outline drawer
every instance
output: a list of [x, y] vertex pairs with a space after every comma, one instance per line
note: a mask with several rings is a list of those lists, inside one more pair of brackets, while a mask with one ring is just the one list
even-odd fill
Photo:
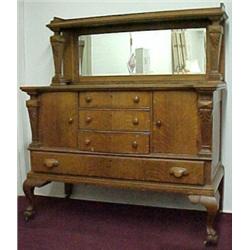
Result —
[[101, 111], [99, 110], [81, 110], [79, 113], [79, 127], [83, 129], [87, 129], [110, 130], [117, 130], [140, 131], [150, 131], [150, 113], [147, 111], [124, 111], [118, 110], [114, 111], [106, 110]]
[[87, 108], [85, 107], [98, 108], [147, 108], [151, 107], [151, 93], [147, 92], [126, 92], [122, 91], [124, 92], [84, 92], [80, 93], [80, 98], [79, 103], [80, 107]]
[[102, 152], [125, 153], [141, 153], [145, 154], [149, 153], [149, 134], [126, 133], [116, 133], [94, 132], [79, 132], [78, 137], [78, 141], [79, 149], [86, 151], [97, 152]]
[[95, 156], [75, 154], [56, 153], [36, 152], [32, 151], [31, 156], [32, 170], [36, 172], [40, 172], [60, 174], [77, 175], [93, 177], [110, 178], [130, 180], [176, 183], [183, 184], [195, 184], [200, 185], [204, 184], [204, 162], [200, 161], [167, 160], [160, 159], [119, 157]]

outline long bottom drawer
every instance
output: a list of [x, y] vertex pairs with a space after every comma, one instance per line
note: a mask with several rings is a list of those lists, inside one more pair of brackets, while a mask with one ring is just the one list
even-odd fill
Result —
[[56, 174], [75, 175], [108, 178], [109, 178], [149, 181], [164, 182], [190, 184], [204, 184], [204, 162], [200, 161], [167, 160], [146, 158], [113, 157], [105, 156], [97, 156], [63, 153], [56, 153], [38, 152], [32, 151], [31, 156], [32, 170], [36, 172], [54, 173]]

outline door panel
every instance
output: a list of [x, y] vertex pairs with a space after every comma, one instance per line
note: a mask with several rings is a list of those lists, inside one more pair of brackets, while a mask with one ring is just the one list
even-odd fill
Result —
[[153, 133], [153, 152], [158, 153], [188, 154], [196, 155], [198, 151], [200, 139], [200, 134], [198, 114], [197, 105], [197, 96], [195, 92], [187, 91], [168, 91], [166, 92], [154, 92], [153, 97], [154, 120]]
[[53, 93], [46, 93], [42, 94], [41, 99], [40, 114], [39, 116], [40, 120], [39, 125], [39, 129], [43, 146], [68, 147], [72, 148], [77, 147], [77, 128], [78, 124], [77, 105], [77, 93], [59, 92]]

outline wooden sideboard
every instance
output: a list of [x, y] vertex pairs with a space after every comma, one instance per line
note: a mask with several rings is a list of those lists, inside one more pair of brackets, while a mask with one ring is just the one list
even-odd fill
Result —
[[[218, 237], [213, 226], [215, 217], [219, 208], [220, 197], [219, 188], [222, 192], [224, 171], [221, 161], [221, 121], [223, 92], [226, 86], [224, 79], [224, 42], [223, 29], [226, 16], [223, 6], [217, 8], [186, 10], [112, 16], [64, 20], [57, 17], [47, 26], [56, 33], [50, 38], [54, 54], [55, 72], [51, 86], [33, 87], [21, 87], [30, 97], [26, 104], [29, 112], [32, 135], [32, 142], [29, 147], [31, 159], [31, 170], [28, 174], [23, 186], [29, 204], [24, 213], [26, 221], [34, 214], [34, 188], [42, 186], [52, 181], [65, 182], [65, 191], [68, 196], [72, 193], [72, 185], [84, 183], [112, 187], [186, 194], [192, 203], [201, 203], [207, 210], [207, 231], [206, 244], [213, 244], [217, 242]], [[207, 29], [207, 61], [206, 74], [174, 75], [92, 76], [79, 76], [78, 53], [77, 37], [81, 34], [86, 34], [137, 30], [200, 27]]]

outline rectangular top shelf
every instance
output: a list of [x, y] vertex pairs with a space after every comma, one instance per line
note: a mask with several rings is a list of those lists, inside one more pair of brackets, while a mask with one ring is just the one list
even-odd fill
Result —
[[125, 25], [134, 24], [150, 23], [169, 22], [191, 20], [221, 21], [221, 22], [227, 19], [227, 15], [224, 8], [224, 4], [221, 4], [220, 7], [211, 8], [193, 9], [189, 9], [169, 11], [149, 12], [132, 14], [114, 15], [94, 17], [84, 18], [68, 19], [64, 19], [56, 17], [47, 25], [50, 29], [54, 31], [58, 31], [66, 29], [89, 28], [112, 25], [118, 25], [127, 24]]

